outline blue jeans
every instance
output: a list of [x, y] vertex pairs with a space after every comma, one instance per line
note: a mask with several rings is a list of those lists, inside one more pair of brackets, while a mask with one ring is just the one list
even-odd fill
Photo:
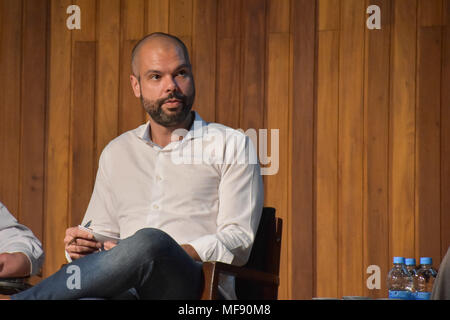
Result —
[[41, 300], [54, 299], [81, 299], [85, 298], [122, 299], [133, 297], [139, 299], [198, 299], [201, 294], [203, 279], [201, 263], [194, 260], [167, 234], [160, 230], [151, 228], [146, 228], [138, 231], [132, 236], [122, 240], [111, 250], [97, 252], [76, 260], [66, 265], [53, 275], [45, 279], [32, 288], [11, 296], [11, 299], [37, 299]]

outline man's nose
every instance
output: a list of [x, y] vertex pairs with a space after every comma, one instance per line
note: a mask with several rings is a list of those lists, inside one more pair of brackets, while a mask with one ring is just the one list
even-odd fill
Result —
[[166, 91], [168, 92], [172, 92], [177, 90], [178, 89], [178, 85], [174, 77], [172, 76], [168, 76], [166, 82]]

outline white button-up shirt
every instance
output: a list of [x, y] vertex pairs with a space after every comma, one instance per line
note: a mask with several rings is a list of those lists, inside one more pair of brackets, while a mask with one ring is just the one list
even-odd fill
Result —
[[250, 139], [241, 132], [216, 123], [207, 123], [195, 112], [195, 120], [189, 131], [181, 129], [176, 131], [179, 137], [163, 148], [153, 143], [150, 138], [150, 126], [149, 122], [123, 134], [111, 141], [102, 152], [93, 193], [82, 224], [92, 220], [90, 228], [99, 233], [124, 238], [131, 236], [138, 230], [147, 227], [158, 228], [169, 234], [178, 244], [191, 244], [203, 261], [217, 261], [238, 265], [244, 265], [248, 259], [259, 222], [263, 204], [263, 185], [256, 153]]

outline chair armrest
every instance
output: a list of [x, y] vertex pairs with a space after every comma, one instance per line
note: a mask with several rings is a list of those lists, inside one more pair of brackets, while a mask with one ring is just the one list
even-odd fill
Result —
[[218, 297], [218, 284], [219, 274], [225, 274], [234, 276], [241, 279], [258, 282], [268, 286], [279, 286], [279, 277], [275, 275], [243, 267], [239, 267], [232, 265], [219, 262], [203, 262], [204, 283], [204, 287], [201, 299], [204, 300], [216, 300]]
[[215, 266], [216, 269], [219, 274], [221, 273], [235, 276], [237, 278], [264, 283], [268, 285], [279, 285], [279, 277], [275, 275], [268, 273], [243, 267], [240, 267], [232, 265], [219, 262], [212, 262]]

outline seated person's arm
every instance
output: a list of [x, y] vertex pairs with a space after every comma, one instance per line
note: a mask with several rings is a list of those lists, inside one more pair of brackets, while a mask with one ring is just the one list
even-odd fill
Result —
[[30, 275], [31, 265], [30, 261], [24, 253], [20, 252], [16, 252], [12, 253], [0, 253], [0, 278], [4, 278], [23, 277]]
[[241, 159], [242, 153], [249, 154], [254, 161], [248, 161], [239, 163], [225, 164], [222, 168], [222, 175], [219, 190], [219, 210], [217, 218], [217, 226], [216, 233], [204, 236], [189, 242], [192, 247], [198, 254], [202, 261], [219, 261], [225, 263], [241, 266], [245, 264], [248, 260], [259, 223], [262, 211], [263, 203], [263, 184], [259, 166], [254, 148], [248, 137], [245, 137], [245, 148], [240, 149], [240, 154], [237, 155], [237, 159]]
[[41, 242], [36, 238], [30, 229], [23, 225], [19, 224], [17, 220], [9, 212], [5, 206], [0, 203], [0, 278], [15, 277], [22, 277], [37, 274], [42, 266], [44, 255]]

